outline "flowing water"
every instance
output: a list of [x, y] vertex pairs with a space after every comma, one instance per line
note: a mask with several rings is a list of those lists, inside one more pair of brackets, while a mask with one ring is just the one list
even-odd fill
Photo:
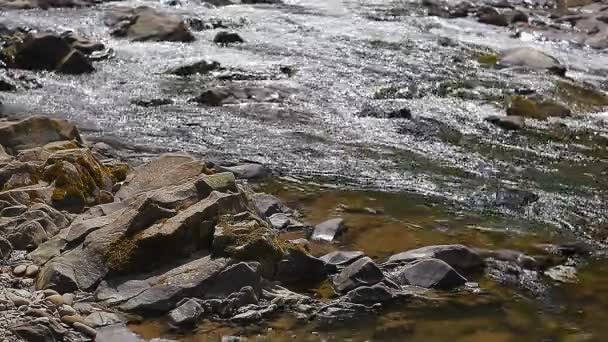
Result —
[[[4, 104], [74, 120], [90, 139], [117, 140], [158, 150], [186, 150], [216, 160], [260, 162], [285, 175], [329, 183], [356, 191], [303, 191], [309, 195], [293, 197], [280, 186], [269, 188], [302, 209], [312, 224], [327, 218], [339, 203], [355, 203], [384, 210], [384, 215], [354, 215], [348, 219], [351, 228], [340, 246], [316, 246], [318, 253], [339, 247], [363, 250], [376, 259], [413, 247], [430, 244], [459, 242], [485, 248], [511, 248], [528, 251], [535, 242], [570, 242], [582, 239], [602, 251], [608, 236], [608, 208], [606, 201], [608, 162], [608, 112], [591, 104], [583, 93], [565, 87], [559, 78], [546, 73], [486, 68], [477, 62], [479, 55], [511, 47], [532, 46], [549, 53], [568, 66], [570, 78], [595, 84], [600, 89], [608, 90], [608, 57], [604, 52], [544, 41], [531, 33], [513, 39], [510, 31], [461, 19], [447, 20], [423, 16], [417, 1], [288, 0], [282, 5], [242, 5], [213, 8], [191, 0], [172, 7], [149, 1], [110, 3], [91, 9], [3, 12], [0, 17], [5, 24], [62, 30], [74, 30], [101, 41], [115, 50], [116, 58], [96, 63], [96, 73], [84, 76], [69, 76], [37, 72], [42, 89], [2, 95]], [[590, 261], [581, 271], [576, 285], [555, 285], [549, 303], [530, 298], [513, 289], [499, 289], [486, 280], [478, 280], [492, 291], [487, 296], [457, 297], [429, 307], [395, 308], [377, 319], [342, 327], [320, 327], [316, 335], [313, 327], [282, 318], [270, 323], [273, 331], [246, 331], [248, 335], [261, 333], [275, 341], [295, 334], [302, 339], [402, 340], [402, 335], [418, 340], [501, 341], [525, 340], [578, 341], [608, 334], [604, 323], [608, 317], [608, 268], [600, 261]], [[196, 43], [134, 43], [112, 38], [103, 23], [103, 15], [111, 6], [144, 4], [190, 17], [224, 19], [238, 24], [235, 29], [246, 43], [223, 48], [211, 43], [217, 30], [196, 32]], [[483, 121], [487, 115], [503, 114], [505, 94], [527, 88], [554, 95], [574, 108], [574, 118], [528, 123], [526, 130], [506, 132]], [[187, 102], [208, 86], [230, 83], [278, 88], [290, 95], [281, 103], [254, 103], [212, 108]], [[221, 81], [203, 76], [180, 78], [164, 74], [167, 69], [204, 59], [257, 76], [244, 81]], [[365, 107], [410, 108], [413, 119], [383, 119], [356, 115]], [[509, 188], [538, 194], [538, 201], [526, 206], [496, 206], [497, 200]], [[218, 331], [244, 332], [236, 328], [207, 323], [190, 340], [213, 340]], [[175, 104], [153, 108], [139, 107], [131, 103], [132, 99], [172, 98]], [[296, 70], [290, 78], [279, 71], [283, 65]], [[152, 323], [142, 332], [156, 331]], [[156, 334], [165, 333], [161, 323]]]

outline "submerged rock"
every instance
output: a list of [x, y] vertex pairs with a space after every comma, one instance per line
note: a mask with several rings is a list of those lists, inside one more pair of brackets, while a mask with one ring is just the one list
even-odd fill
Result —
[[218, 33], [217, 34], [214, 39], [214, 43], [221, 45], [225, 45], [243, 43], [244, 41], [237, 33], [222, 31]]
[[566, 71], [566, 67], [561, 64], [556, 58], [552, 57], [537, 49], [526, 47], [520, 47], [505, 50], [500, 53], [498, 60], [499, 65], [507, 67], [524, 67], [534, 69], [546, 69], [559, 75], [565, 75]]
[[515, 96], [511, 98], [510, 106], [507, 109], [507, 115], [517, 117], [530, 118], [532, 119], [545, 120], [550, 117], [558, 117], [562, 118], [571, 116], [571, 110], [566, 106], [554, 101], [530, 97]]
[[253, 87], [229, 86], [224, 87], [218, 87], [205, 90], [199, 96], [192, 99], [190, 101], [210, 106], [220, 106], [230, 104], [236, 104], [250, 102], [279, 102], [285, 95], [281, 91], [269, 88]]
[[520, 116], [502, 116], [492, 115], [485, 118], [484, 120], [489, 122], [497, 126], [506, 130], [519, 130], [525, 127], [525, 119]]
[[212, 71], [225, 70], [218, 62], [214, 61], [209, 62], [204, 60], [191, 64], [173, 68], [167, 71], [168, 74], [179, 76], [188, 76], [196, 74], [206, 75]]
[[118, 37], [124, 37], [134, 41], [161, 41], [184, 42], [190, 42], [195, 40], [195, 38], [181, 17], [164, 13], [150, 7], [144, 6], [140, 6], [135, 8], [117, 8], [111, 11], [105, 18], [105, 24], [112, 29], [111, 35]]

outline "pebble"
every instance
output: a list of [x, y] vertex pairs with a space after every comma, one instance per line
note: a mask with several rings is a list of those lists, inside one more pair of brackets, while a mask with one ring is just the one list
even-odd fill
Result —
[[96, 330], [90, 327], [83, 323], [79, 322], [75, 322], [73, 325], [73, 328], [79, 332], [80, 332], [90, 337], [95, 337], [96, 335]]
[[61, 322], [62, 322], [71, 326], [72, 326], [76, 323], [80, 323], [84, 324], [85, 321], [84, 320], [81, 316], [77, 315], [73, 315], [69, 316], [65, 316], [61, 317]]
[[16, 307], [25, 306], [29, 305], [30, 303], [30, 301], [29, 300], [19, 296], [11, 295], [9, 298], [13, 303]]
[[74, 295], [70, 293], [66, 293], [62, 295], [64, 304], [71, 305], [69, 306], [73, 305], [74, 301]]
[[72, 316], [77, 315], [77, 313], [75, 309], [68, 305], [65, 305], [65, 304], [61, 306], [58, 311], [60, 317], [67, 316]]
[[47, 290], [43, 290], [43, 293], [45, 297], [48, 297], [53, 295], [57, 295], [60, 294], [56, 291], [51, 289], [45, 289]]
[[51, 295], [46, 298], [46, 300], [52, 303], [56, 306], [61, 306], [63, 303], [64, 305], [64, 300], [63, 296], [59, 295]]
[[13, 270], [13, 274], [16, 276], [20, 277], [24, 275], [26, 271], [27, 267], [26, 265], [17, 265]]
[[25, 271], [25, 276], [29, 278], [34, 278], [38, 275], [39, 271], [39, 267], [35, 265], [32, 264], [27, 267]]
[[50, 314], [45, 310], [43, 309], [30, 309], [25, 313], [27, 316], [38, 317], [49, 317]]

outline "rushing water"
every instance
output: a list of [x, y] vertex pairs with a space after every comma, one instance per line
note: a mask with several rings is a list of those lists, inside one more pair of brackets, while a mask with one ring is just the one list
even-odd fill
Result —
[[[96, 63], [96, 73], [79, 77], [37, 72], [42, 89], [3, 95], [3, 102], [70, 119], [78, 123], [90, 138], [115, 137], [131, 145], [143, 145], [164, 150], [186, 150], [218, 160], [247, 160], [261, 162], [286, 175], [316, 178], [358, 189], [389, 190], [429, 196], [436, 202], [449, 203], [450, 212], [421, 209], [422, 197], [406, 201], [400, 194], [379, 204], [391, 219], [355, 220], [344, 247], [361, 249], [378, 259], [410, 247], [441, 242], [461, 242], [483, 247], [525, 248], [533, 242], [585, 240], [602, 249], [608, 235], [607, 177], [608, 113], [599, 108], [574, 106], [575, 117], [544, 122], [530, 122], [524, 131], [506, 132], [483, 121], [486, 116], [504, 113], [502, 101], [505, 91], [528, 87], [543, 92], [557, 90], [557, 77], [544, 74], [484, 68], [476, 62], [480, 53], [518, 46], [533, 46], [553, 55], [569, 67], [568, 77], [607, 89], [607, 57], [603, 52], [543, 41], [530, 33], [514, 39], [507, 29], [488, 26], [465, 19], [447, 20], [423, 16], [417, 1], [287, 0], [285, 5], [242, 5], [212, 8], [190, 0], [175, 8], [148, 1], [109, 3], [94, 9], [0, 12], [4, 24], [77, 31], [114, 49], [116, 58]], [[425, 308], [415, 313], [386, 315], [355, 334], [352, 328], [335, 328], [333, 338], [349, 335], [362, 340], [381, 334], [381, 339], [392, 340], [391, 334], [407, 333], [416, 340], [445, 341], [439, 330], [453, 331], [456, 340], [479, 341], [510, 341], [529, 332], [529, 340], [578, 341], [587, 328], [600, 337], [605, 331], [607, 270], [599, 262], [582, 271], [581, 284], [559, 288], [562, 310], [546, 310], [513, 293], [501, 294], [512, 299], [505, 304], [496, 293], [485, 304], [464, 300], [446, 304], [450, 309]], [[217, 30], [196, 32], [196, 43], [133, 43], [112, 38], [103, 23], [104, 12], [111, 6], [144, 4], [191, 17], [224, 19], [244, 24], [234, 29], [247, 43], [224, 48], [211, 43]], [[262, 80], [232, 82], [280, 88], [290, 95], [282, 103], [237, 105], [212, 108], [189, 103], [188, 99], [220, 81], [201, 76], [179, 78], [164, 74], [168, 68], [202, 60], [216, 60], [226, 67], [264, 76]], [[526, 208], [497, 208], [494, 196], [509, 187], [537, 193], [539, 200]], [[381, 119], [356, 115], [365, 107], [410, 108], [414, 119]], [[329, 194], [308, 208], [308, 220], [319, 222], [338, 201]], [[132, 99], [172, 98], [175, 104], [154, 108], [136, 107]], [[469, 84], [461, 96], [443, 96], [446, 84]], [[278, 331], [300, 331], [287, 319], [275, 322]], [[291, 78], [278, 72], [282, 65], [297, 70]], [[496, 233], [466, 228], [490, 225]], [[426, 230], [441, 220], [444, 230]], [[368, 198], [357, 192], [353, 197]]]

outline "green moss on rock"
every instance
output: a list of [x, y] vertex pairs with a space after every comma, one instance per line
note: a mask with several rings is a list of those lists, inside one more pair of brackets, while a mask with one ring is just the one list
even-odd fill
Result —
[[569, 108], [559, 103], [549, 100], [544, 100], [519, 96], [514, 96], [510, 98], [507, 110], [507, 114], [511, 116], [518, 116], [526, 118], [530, 118], [540, 120], [545, 120], [550, 117], [566, 117], [571, 116], [571, 112]]

